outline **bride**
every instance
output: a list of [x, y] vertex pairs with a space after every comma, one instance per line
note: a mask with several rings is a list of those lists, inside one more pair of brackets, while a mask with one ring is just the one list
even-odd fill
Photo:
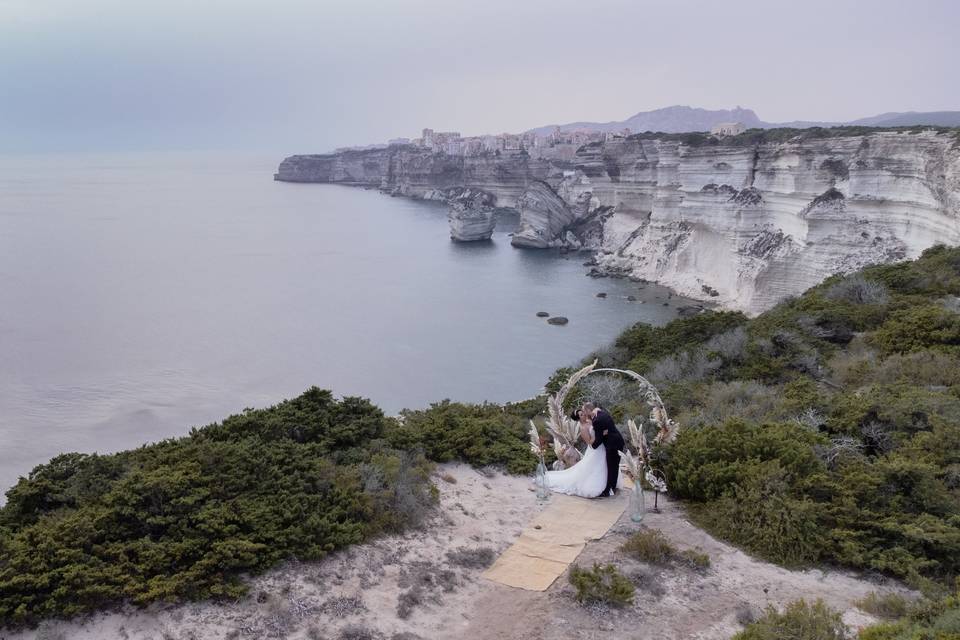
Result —
[[558, 471], [547, 471], [546, 476], [546, 483], [548, 488], [555, 492], [590, 498], [594, 498], [600, 495], [606, 487], [607, 481], [607, 469], [605, 445], [601, 444], [596, 449], [591, 446], [594, 441], [594, 433], [590, 417], [584, 412], [578, 412], [581, 437], [588, 445], [582, 459], [570, 468]]

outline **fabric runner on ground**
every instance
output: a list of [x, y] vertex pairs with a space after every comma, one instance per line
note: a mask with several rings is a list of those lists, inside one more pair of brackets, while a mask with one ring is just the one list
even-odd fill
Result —
[[549, 505], [530, 522], [512, 546], [506, 550], [483, 575], [488, 579], [505, 585], [535, 591], [544, 591], [560, 576], [582, 551], [587, 541], [601, 539], [623, 513], [628, 501], [628, 491], [620, 491], [616, 497], [603, 499], [588, 499], [552, 493]]

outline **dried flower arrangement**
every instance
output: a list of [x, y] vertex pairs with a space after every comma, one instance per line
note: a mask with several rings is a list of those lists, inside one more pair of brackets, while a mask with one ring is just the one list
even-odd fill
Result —
[[[603, 372], [625, 375], [638, 383], [642, 399], [650, 407], [649, 422], [658, 429], [653, 441], [658, 444], [665, 444], [674, 441], [680, 428], [668, 415], [658, 391], [647, 379], [633, 371], [617, 369], [596, 369], [597, 360], [574, 373], [555, 394], [548, 396], [548, 418], [546, 429], [553, 439], [552, 445], [558, 461], [553, 464], [555, 469], [562, 469], [573, 465], [582, 457], [577, 447], [580, 437], [579, 426], [565, 414], [564, 405], [567, 397], [577, 383], [590, 374]], [[667, 488], [663, 473], [653, 468], [651, 463], [650, 448], [643, 430], [631, 419], [627, 423], [629, 433], [627, 450], [619, 452], [626, 471], [634, 482], [645, 480], [656, 493], [666, 492]], [[531, 451], [542, 460], [547, 443], [531, 420], [530, 439]]]

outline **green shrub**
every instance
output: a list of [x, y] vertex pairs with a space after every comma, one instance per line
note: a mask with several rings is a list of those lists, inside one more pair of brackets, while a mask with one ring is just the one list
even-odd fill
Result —
[[[906, 611], [896, 621], [883, 623], [869, 627], [861, 631], [858, 637], [862, 640], [957, 640], [960, 636], [960, 585], [957, 592], [948, 596], [907, 605]], [[899, 602], [895, 608], [899, 610]]]
[[907, 353], [928, 349], [934, 349], [947, 352], [956, 352], [960, 347], [960, 314], [946, 309], [938, 304], [924, 304], [894, 311], [885, 323], [877, 329], [871, 337], [870, 342], [884, 354]]
[[874, 351], [863, 349], [854, 354], [839, 352], [830, 364], [830, 368], [841, 374], [840, 382], [846, 386], [857, 386], [873, 384], [883, 384], [890, 385], [900, 383], [923, 387], [955, 387], [960, 385], [960, 367], [957, 367], [957, 358], [941, 352], [930, 350], [922, 350], [904, 354], [894, 354], [881, 360]]
[[788, 566], [797, 566], [809, 564], [819, 559], [825, 542], [818, 518], [818, 507], [812, 500], [795, 494], [790, 474], [780, 464], [778, 460], [772, 460], [762, 463], [741, 466], [741, 477], [727, 493], [703, 508], [694, 511], [697, 522], [716, 534], [763, 558]]
[[711, 563], [709, 556], [701, 551], [689, 549], [680, 551], [672, 545], [660, 530], [652, 529], [645, 529], [634, 534], [621, 546], [620, 550], [632, 558], [649, 564], [662, 565], [675, 562], [695, 570], [701, 571], [710, 567]]
[[685, 428], [695, 428], [720, 424], [736, 419], [751, 422], [764, 422], [792, 417], [783, 405], [783, 396], [779, 388], [765, 385], [754, 381], [735, 380], [726, 382], [716, 382], [684, 388], [684, 395], [689, 406], [676, 417]]
[[676, 557], [677, 561], [692, 569], [703, 571], [710, 568], [711, 562], [709, 555], [700, 551], [689, 549], [678, 552]]
[[910, 609], [911, 602], [903, 596], [897, 593], [892, 593], [880, 594], [876, 592], [872, 592], [854, 604], [858, 607], [867, 612], [880, 618], [893, 619], [902, 617], [906, 615]]
[[841, 614], [829, 608], [820, 600], [809, 606], [803, 599], [788, 605], [782, 613], [777, 611], [774, 607], [768, 607], [764, 615], [756, 621], [750, 624], [742, 631], [734, 636], [732, 640], [783, 640], [788, 638], [792, 640], [845, 640], [848, 631], [841, 618]]
[[743, 314], [734, 312], [713, 312], [676, 320], [662, 327], [655, 327], [640, 322], [622, 333], [615, 343], [615, 346], [628, 352], [631, 358], [627, 364], [627, 368], [643, 373], [658, 359], [701, 345], [711, 338], [745, 323], [747, 319]]
[[406, 450], [421, 448], [428, 458], [437, 462], [462, 461], [477, 466], [495, 465], [503, 467], [510, 473], [521, 474], [531, 473], [536, 465], [536, 459], [530, 454], [527, 433], [529, 426], [526, 408], [515, 409], [492, 404], [472, 405], [446, 401], [430, 405], [426, 410], [406, 410], [402, 412], [402, 423], [390, 430], [386, 437], [393, 447]]
[[582, 603], [597, 602], [615, 606], [632, 605], [635, 592], [635, 586], [611, 564], [602, 565], [595, 563], [592, 569], [583, 569], [575, 564], [570, 567], [569, 574], [569, 583], [575, 587], [577, 600]]
[[470, 548], [462, 547], [455, 550], [448, 551], [446, 555], [448, 560], [453, 564], [466, 568], [481, 569], [488, 567], [493, 564], [496, 558], [496, 554], [492, 548], [488, 547]]
[[677, 550], [667, 539], [661, 531], [656, 529], [645, 529], [634, 534], [621, 546], [621, 550], [635, 559], [652, 564], [666, 564], [676, 556]]
[[867, 280], [861, 272], [842, 279], [826, 289], [825, 295], [828, 299], [851, 303], [857, 305], [883, 305], [889, 301], [889, 294], [885, 285], [879, 282]]
[[960, 291], [960, 253], [955, 249], [941, 245], [926, 249], [918, 260], [870, 267], [863, 271], [864, 277], [884, 283], [890, 290], [905, 296], [938, 297], [950, 294], [957, 295]]
[[670, 447], [664, 470], [672, 493], [678, 497], [700, 501], [714, 499], [724, 495], [730, 495], [735, 485], [749, 479], [748, 470], [756, 469], [759, 463], [773, 461], [791, 477], [806, 476], [821, 470], [823, 465], [816, 455], [813, 446], [825, 440], [799, 425], [779, 424], [760, 426], [737, 420], [731, 420], [721, 425], [681, 431], [676, 442]]

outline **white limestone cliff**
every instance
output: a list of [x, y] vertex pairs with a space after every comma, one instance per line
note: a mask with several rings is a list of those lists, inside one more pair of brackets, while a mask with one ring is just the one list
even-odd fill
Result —
[[572, 159], [485, 154], [471, 157], [446, 156], [411, 147], [325, 156], [294, 156], [283, 161], [276, 179], [374, 185], [395, 194], [446, 199], [466, 188], [481, 190], [492, 198], [491, 206], [516, 208], [520, 213], [520, 228], [512, 240], [517, 247], [595, 249], [597, 269], [612, 274], [660, 282], [688, 296], [712, 299], [727, 307], [756, 313], [835, 274], [855, 270], [867, 264], [915, 257], [924, 249], [938, 243], [960, 244], [960, 134], [956, 131], [877, 131], [854, 135], [835, 135], [803, 134], [780, 142], [780, 138], [715, 140], [704, 136], [639, 135], [582, 146]]
[[[934, 134], [884, 133], [862, 136], [770, 145], [742, 149], [684, 148], [671, 144], [658, 145], [649, 205], [641, 198], [633, 208], [620, 205], [605, 224], [598, 260], [601, 268], [659, 282], [691, 296], [713, 295], [723, 305], [751, 312], [762, 311], [786, 296], [795, 295], [831, 275], [856, 270], [865, 265], [916, 257], [922, 250], [937, 243], [960, 244], [960, 150], [954, 137]], [[617, 190], [612, 184], [593, 191]]]

